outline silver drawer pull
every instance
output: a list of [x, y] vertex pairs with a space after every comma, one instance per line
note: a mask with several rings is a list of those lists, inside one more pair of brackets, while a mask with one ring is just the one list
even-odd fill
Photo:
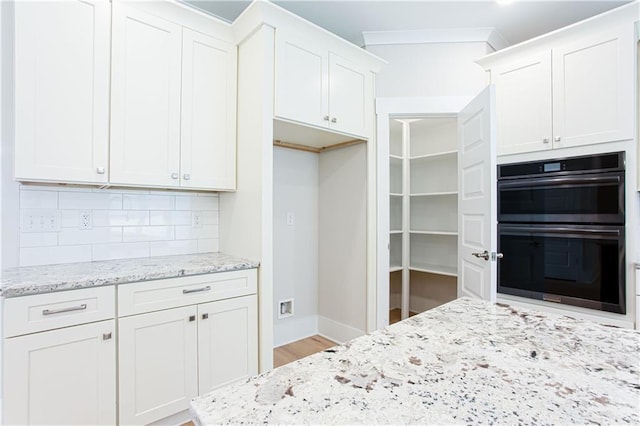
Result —
[[210, 285], [205, 287], [192, 289], [183, 289], [183, 294], [195, 293], [199, 292], [203, 292], [210, 291], [211, 289]]
[[50, 310], [51, 309], [46, 309], [42, 311], [42, 315], [50, 315], [68, 312], [84, 310], [87, 308], [87, 304], [81, 304], [81, 305], [73, 307], [60, 309]]

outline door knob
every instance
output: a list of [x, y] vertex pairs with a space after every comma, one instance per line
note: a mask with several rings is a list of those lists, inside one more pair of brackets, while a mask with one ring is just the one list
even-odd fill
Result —
[[186, 173], [183, 175], [183, 179], [186, 180], [190, 180], [190, 174]]
[[489, 252], [486, 250], [482, 251], [484, 252], [475, 252], [471, 254], [477, 258], [482, 258], [486, 261], [488, 261], [490, 257]]
[[337, 118], [335, 117], [334, 116], [331, 120], [331, 123], [335, 123], [337, 122]]
[[171, 174], [171, 178], [174, 179], [179, 179], [179, 174], [174, 172], [174, 173]]
[[556, 136], [554, 139], [555, 142], [560, 142], [561, 140], [561, 136]]

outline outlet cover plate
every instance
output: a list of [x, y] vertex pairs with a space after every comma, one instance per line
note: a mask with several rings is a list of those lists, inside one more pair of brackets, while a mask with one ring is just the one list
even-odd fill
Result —
[[21, 232], [25, 233], [42, 232], [58, 232], [60, 229], [60, 213], [58, 210], [38, 209], [32, 210], [28, 209], [22, 211], [21, 218]]

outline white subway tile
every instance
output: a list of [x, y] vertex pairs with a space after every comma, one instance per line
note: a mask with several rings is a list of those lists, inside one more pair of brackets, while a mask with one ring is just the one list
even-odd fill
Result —
[[118, 210], [122, 209], [122, 194], [112, 193], [107, 193], [103, 192], [99, 193], [68, 192], [68, 193], [59, 193], [59, 209], [80, 210], [82, 209], [87, 210], [107, 210], [114, 209]]
[[219, 212], [217, 211], [202, 211], [201, 213], [202, 221], [203, 225], [218, 225], [219, 223]]
[[79, 227], [80, 219], [79, 214], [80, 216], [80, 211], [76, 210], [60, 210], [60, 228], [75, 228]]
[[170, 226], [142, 226], [138, 227], [123, 227], [123, 241], [126, 242], [149, 241], [174, 240], [174, 228]]
[[216, 195], [211, 195], [209, 196], [176, 196], [176, 203], [175, 210], [212, 210], [219, 211], [219, 197]]
[[123, 194], [123, 209], [128, 210], [173, 210], [175, 205], [175, 197], [172, 195], [151, 195]]
[[97, 210], [93, 212], [93, 227], [112, 226], [140, 226], [149, 225], [149, 212], [141, 210]]
[[78, 245], [76, 246], [65, 246], [22, 248], [20, 250], [20, 266], [27, 266], [65, 263], [82, 262], [86, 262], [91, 261], [91, 251], [90, 246], [84, 245]]
[[180, 241], [172, 241], [150, 242], [150, 255], [155, 256], [189, 254], [198, 253], [198, 242], [195, 240], [182, 240]]
[[35, 233], [20, 233], [20, 247], [37, 247], [56, 246], [58, 243], [58, 232], [37, 232]]
[[218, 226], [212, 225], [204, 225], [204, 226], [197, 228], [190, 226], [175, 226], [175, 240], [194, 239], [202, 239], [219, 238], [219, 231]]
[[122, 242], [122, 228], [116, 227], [105, 227], [101, 228], [84, 229], [66, 228], [61, 230], [58, 237], [59, 241], [59, 245], [92, 244]]
[[220, 239], [217, 238], [213, 239], [204, 239], [198, 240], [198, 252], [200, 253], [213, 252], [218, 252], [219, 250], [219, 240]]
[[92, 257], [94, 261], [120, 259], [132, 258], [149, 257], [149, 242], [139, 242], [135, 243], [124, 243], [102, 244], [92, 245]]
[[58, 192], [54, 191], [40, 191], [20, 190], [20, 209], [58, 209]]
[[190, 211], [150, 211], [150, 225], [190, 225], [192, 220], [191, 213]]

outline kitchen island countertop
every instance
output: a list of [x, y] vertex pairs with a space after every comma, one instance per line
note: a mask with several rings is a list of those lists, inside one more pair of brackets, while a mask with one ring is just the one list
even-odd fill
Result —
[[192, 415], [198, 424], [240, 423], [333, 424], [461, 424], [497, 423], [502, 424], [601, 424], [640, 423], [640, 333], [634, 330], [611, 328], [587, 321], [466, 298], [462, 298], [383, 329], [252, 378], [211, 392], [192, 401]]
[[260, 266], [258, 262], [218, 252], [113, 260], [10, 268], [3, 270], [0, 281], [0, 289], [2, 297], [12, 297], [91, 287], [170, 278], [193, 275], [256, 268]]

